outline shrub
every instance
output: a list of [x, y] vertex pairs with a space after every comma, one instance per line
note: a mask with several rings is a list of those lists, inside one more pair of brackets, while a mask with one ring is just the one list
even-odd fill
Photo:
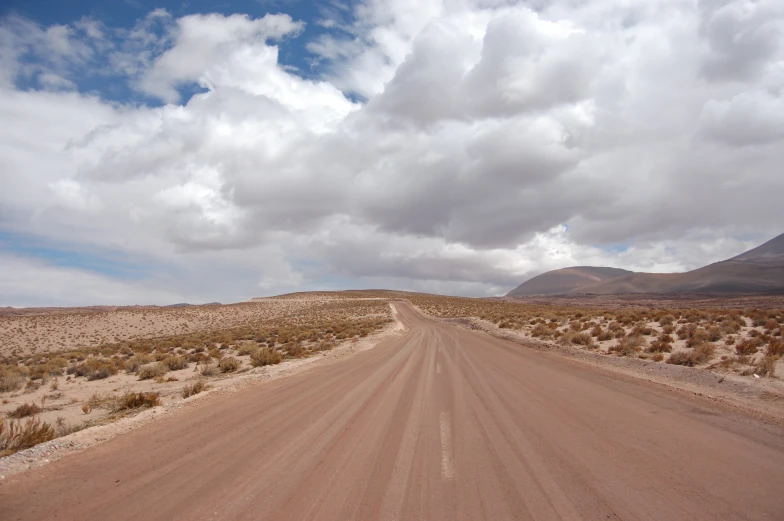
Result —
[[197, 380], [191, 384], [184, 387], [182, 391], [182, 397], [185, 398], [198, 394], [210, 388], [209, 386], [205, 381], [201, 380]]
[[616, 345], [609, 347], [609, 352], [616, 353], [620, 356], [636, 356], [645, 344], [644, 338], [641, 335], [625, 336]]
[[13, 418], [21, 418], [34, 415], [42, 412], [42, 408], [34, 403], [24, 403], [12, 411], [8, 413], [8, 417]]
[[613, 338], [613, 334], [608, 330], [604, 331], [602, 331], [597, 337], [597, 341], [605, 341], [610, 340]]
[[775, 372], [776, 362], [778, 359], [778, 357], [770, 356], [764, 356], [756, 365], [756, 373], [760, 376], [764, 376], [775, 377]]
[[303, 346], [297, 343], [292, 342], [283, 347], [286, 353], [286, 356], [293, 358], [300, 358], [306, 356], [306, 351]]
[[140, 355], [135, 355], [130, 358], [124, 362], [124, 368], [127, 373], [130, 374], [136, 373], [143, 365], [150, 363], [154, 361], [154, 357], [148, 355], [142, 354]]
[[240, 365], [240, 361], [233, 357], [227, 357], [220, 360], [218, 366], [222, 373], [231, 373], [239, 369]]
[[209, 364], [202, 365], [199, 371], [201, 376], [206, 377], [216, 376], [218, 373], [218, 369], [216, 365], [212, 363], [207, 363]]
[[76, 376], [83, 376], [92, 381], [93, 380], [104, 379], [118, 372], [117, 367], [111, 362], [94, 358], [90, 358], [80, 364], [70, 367], [67, 371], [68, 374], [72, 374]]
[[237, 355], [242, 356], [251, 355], [256, 352], [260, 348], [256, 345], [250, 344], [243, 344], [238, 348]]
[[188, 363], [185, 357], [179, 356], [167, 356], [161, 361], [169, 370], [173, 371], [180, 370], [184, 369], [188, 367]]
[[37, 418], [30, 418], [23, 424], [19, 421], [0, 421], [0, 457], [8, 455], [18, 451], [26, 449], [55, 438], [55, 430], [47, 423], [41, 421]]
[[532, 337], [537, 338], [539, 337], [548, 338], [553, 336], [553, 332], [554, 330], [547, 326], [541, 323], [539, 323], [532, 329], [531, 334]]
[[156, 378], [162, 376], [168, 372], [168, 367], [164, 364], [160, 362], [149, 364], [143, 366], [139, 368], [138, 373], [139, 380], [143, 380]]
[[696, 346], [690, 351], [682, 351], [671, 354], [667, 361], [668, 364], [689, 366], [690, 367], [704, 363], [710, 360], [715, 355], [715, 345], [708, 343], [703, 343]]
[[127, 392], [118, 399], [113, 412], [117, 412], [126, 410], [130, 410], [140, 408], [149, 408], [161, 405], [160, 397], [159, 393], [131, 392]]
[[692, 334], [688, 339], [686, 343], [687, 347], [694, 347], [698, 345], [703, 343], [709, 339], [709, 333], [705, 330], [701, 328], [695, 330]]
[[756, 340], [752, 339], [746, 339], [739, 342], [735, 344], [736, 353], [741, 356], [746, 355], [750, 355], [755, 354], [758, 350], [758, 344]]
[[671, 344], [661, 339], [658, 339], [652, 343], [646, 350], [646, 352], [653, 353], [670, 353], [673, 348]]
[[661, 352], [657, 352], [652, 356], [652, 360], [656, 362], [659, 362], [663, 360], [664, 358], [664, 356]]
[[18, 390], [23, 386], [26, 380], [26, 376], [23, 374], [23, 370], [15, 366], [0, 365], [0, 392], [10, 392]]
[[784, 341], [777, 339], [771, 339], [765, 353], [769, 356], [784, 356]]
[[63, 368], [59, 364], [51, 362], [45, 362], [47, 363], [40, 364], [33, 366], [30, 372], [30, 379], [41, 379], [45, 378], [49, 376], [61, 376], [63, 373]]
[[266, 348], [261, 348], [251, 355], [251, 364], [255, 367], [270, 365], [274, 365], [282, 362], [283, 358], [281, 354], [277, 350]]

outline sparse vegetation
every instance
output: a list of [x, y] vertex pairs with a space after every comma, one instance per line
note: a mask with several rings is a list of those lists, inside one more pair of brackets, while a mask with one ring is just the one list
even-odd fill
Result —
[[8, 413], [8, 418], [22, 418], [38, 414], [42, 411], [41, 407], [34, 403], [24, 403], [12, 411]]
[[0, 421], [0, 457], [6, 456], [18, 451], [26, 449], [47, 441], [54, 439], [56, 435], [54, 428], [46, 422], [42, 422], [37, 418], [31, 418], [23, 422], [18, 420], [4, 421]]
[[283, 361], [283, 356], [276, 350], [265, 347], [254, 352], [251, 356], [251, 364], [255, 367], [278, 364]]
[[240, 361], [233, 357], [228, 357], [220, 360], [218, 366], [221, 372], [226, 373], [231, 373], [237, 371], [240, 367], [241, 364]]
[[194, 395], [198, 394], [206, 390], [210, 387], [204, 380], [198, 380], [189, 385], [184, 386], [181, 394], [183, 398], [187, 398]]

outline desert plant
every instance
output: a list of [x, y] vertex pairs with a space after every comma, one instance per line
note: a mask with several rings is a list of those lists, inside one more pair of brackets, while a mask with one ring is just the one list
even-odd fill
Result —
[[18, 390], [22, 388], [26, 381], [26, 376], [23, 371], [23, 370], [16, 366], [0, 365], [0, 392], [9, 392]]
[[56, 434], [54, 428], [37, 418], [30, 418], [23, 424], [20, 420], [4, 421], [0, 421], [0, 457], [6, 456], [18, 451], [26, 449], [47, 441], [54, 439]]
[[774, 377], [775, 375], [776, 362], [778, 359], [778, 357], [772, 356], [764, 356], [756, 365], [756, 373], [760, 376], [765, 376]]
[[8, 413], [8, 418], [21, 418], [34, 415], [42, 412], [42, 408], [34, 403], [24, 403], [12, 411]]
[[690, 367], [704, 363], [710, 360], [715, 355], [715, 345], [708, 343], [704, 343], [697, 345], [690, 351], [680, 351], [671, 354], [667, 361], [668, 364], [689, 366]]
[[130, 374], [136, 373], [143, 365], [148, 364], [154, 361], [154, 357], [143, 354], [135, 355], [130, 358], [124, 362], [124, 368], [127, 373]]
[[201, 376], [206, 377], [216, 376], [219, 370], [217, 366], [213, 363], [208, 363], [203, 365], [199, 368], [199, 372]]
[[784, 356], [784, 342], [780, 339], [771, 339], [767, 347], [766, 352], [767, 356]]
[[172, 371], [181, 370], [187, 368], [188, 364], [187, 360], [182, 356], [167, 356], [161, 361], [168, 369]]
[[198, 394], [206, 390], [210, 387], [204, 380], [197, 380], [191, 384], [184, 386], [182, 390], [182, 397], [185, 398]]
[[118, 399], [112, 412], [117, 412], [141, 408], [149, 408], [161, 405], [160, 397], [159, 393], [131, 392], [127, 392]]
[[156, 378], [161, 377], [168, 372], [168, 367], [164, 364], [160, 362], [149, 364], [143, 366], [139, 368], [138, 373], [139, 380], [143, 380]]
[[224, 373], [230, 373], [236, 371], [240, 366], [240, 361], [233, 357], [227, 357], [220, 360], [218, 364], [219, 369]]
[[282, 356], [277, 350], [268, 348], [262, 348], [251, 355], [251, 364], [255, 367], [278, 364], [283, 360]]
[[609, 347], [609, 352], [615, 353], [619, 356], [636, 356], [646, 344], [645, 339], [640, 335], [634, 335], [632, 336], [626, 336], [620, 339], [620, 340], [616, 345]]
[[746, 355], [750, 355], [755, 354], [758, 350], [758, 342], [753, 339], [746, 339], [736, 343], [735, 348], [737, 354], [741, 356]]

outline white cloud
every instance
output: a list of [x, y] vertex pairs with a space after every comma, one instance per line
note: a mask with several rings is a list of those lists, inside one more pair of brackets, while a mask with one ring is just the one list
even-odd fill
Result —
[[[41, 27], [23, 19], [7, 19], [0, 31], [4, 80], [0, 81], [0, 183], [0, 226], [13, 232], [125, 252], [171, 270], [163, 294], [155, 277], [135, 288], [117, 281], [115, 297], [126, 302], [147, 293], [153, 298], [223, 300], [321, 285], [382, 286], [474, 294], [501, 294], [535, 273], [568, 265], [606, 265], [641, 270], [668, 271], [694, 268], [735, 254], [782, 231], [780, 164], [784, 164], [784, 57], [779, 32], [784, 15], [774, 1], [632, 3], [555, 1], [538, 3], [456, 1], [368, 1], [355, 6], [352, 19], [340, 5], [329, 14], [344, 34], [305, 42], [327, 66], [322, 80], [304, 79], [279, 62], [287, 38], [302, 38], [302, 23], [282, 14], [255, 19], [244, 16], [194, 15], [177, 19], [161, 9], [148, 14], [130, 31], [117, 31], [86, 19], [72, 26]], [[170, 103], [160, 107], [125, 105], [63, 89], [77, 84], [79, 65], [98, 56], [133, 87]], [[207, 89], [183, 103], [178, 88], [195, 83]], [[16, 87], [31, 74], [40, 79], [37, 90]], [[367, 101], [353, 103], [343, 92], [361, 94]], [[46, 52], [65, 58], [29, 60]], [[32, 283], [14, 294], [36, 293]], [[39, 262], [36, 270], [63, 272]], [[98, 287], [110, 276], [88, 279]]]

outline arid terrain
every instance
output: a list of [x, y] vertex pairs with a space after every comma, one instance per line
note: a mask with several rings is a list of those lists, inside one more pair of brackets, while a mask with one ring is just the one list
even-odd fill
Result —
[[[29, 427], [29, 442], [4, 442], [0, 430], [0, 456], [34, 443], [119, 419], [142, 408], [180, 401], [209, 388], [231, 385], [234, 380], [267, 371], [266, 366], [328, 353], [344, 343], [354, 343], [382, 329], [391, 322], [390, 306], [386, 300], [370, 299], [357, 295], [338, 297], [312, 294], [254, 301], [228, 306], [213, 305], [183, 308], [148, 307], [77, 310], [72, 314], [61, 310], [34, 310], [0, 317], [0, 346], [0, 413], [9, 418], [2, 425], [6, 432]], [[37, 343], [48, 336], [65, 339], [60, 343]]]
[[123, 313], [152, 324], [175, 323], [184, 311], [203, 318], [190, 333], [161, 335], [153, 328], [118, 342], [78, 344], [65, 350], [18, 346], [5, 353], [1, 370], [4, 458], [0, 458], [0, 502], [10, 519], [225, 519], [778, 519], [784, 516], [784, 501], [778, 491], [784, 472], [784, 388], [781, 376], [783, 303], [780, 297], [561, 297], [518, 299], [473, 299], [398, 292], [370, 291], [290, 294], [226, 306], [28, 312], [5, 315], [7, 331], [20, 331], [32, 316], [46, 321], [56, 334], [66, 334], [74, 322], [95, 329]]

